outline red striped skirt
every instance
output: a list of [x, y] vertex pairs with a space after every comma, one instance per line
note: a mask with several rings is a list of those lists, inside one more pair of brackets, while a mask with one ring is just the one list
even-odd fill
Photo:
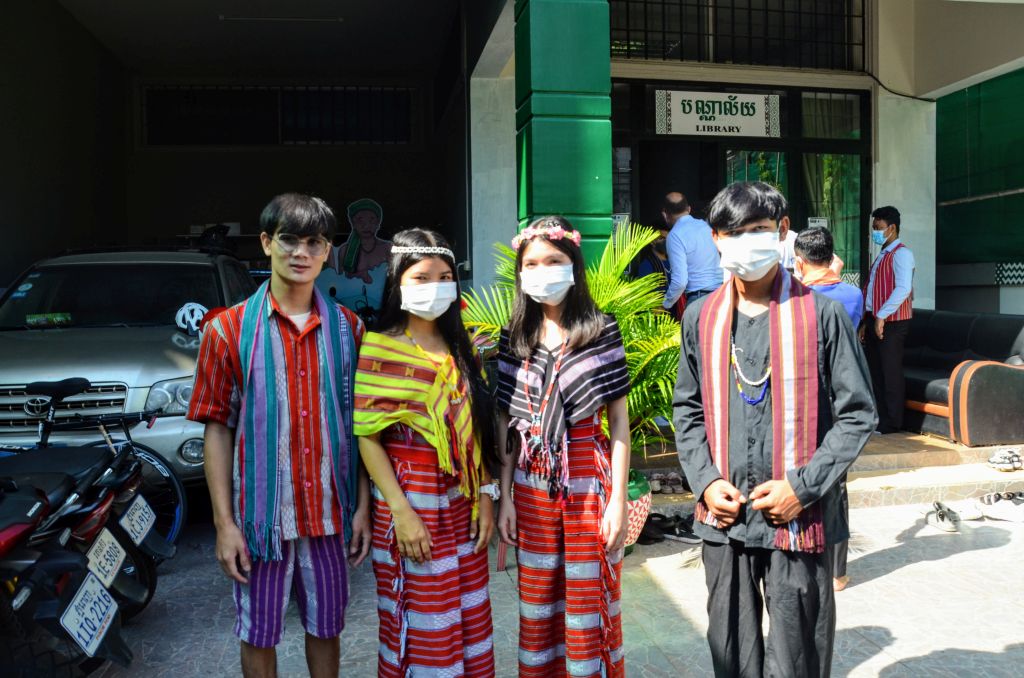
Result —
[[378, 676], [400, 678], [422, 672], [427, 675], [470, 676], [494, 676], [494, 664], [491, 611], [488, 588], [487, 550], [474, 554], [475, 541], [469, 538], [472, 503], [459, 492], [456, 479], [443, 473], [438, 466], [436, 452], [423, 438], [404, 427], [390, 427], [382, 437], [382, 443], [390, 458], [399, 483], [417, 514], [427, 527], [432, 541], [431, 560], [421, 564], [399, 557], [390, 509], [378, 490], [374, 487], [373, 567], [377, 583], [379, 630]]
[[559, 676], [606, 676], [614, 678], [624, 675], [620, 606], [621, 550], [608, 555], [598, 533], [606, 499], [610, 491], [610, 443], [601, 431], [599, 416], [571, 427], [568, 432], [569, 498], [549, 498], [547, 480], [518, 468], [515, 474], [514, 499], [517, 514], [520, 617], [519, 676], [547, 678]]

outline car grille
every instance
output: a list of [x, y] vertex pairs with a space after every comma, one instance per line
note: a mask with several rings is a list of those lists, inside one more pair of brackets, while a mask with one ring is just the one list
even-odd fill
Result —
[[[92, 385], [86, 392], [66, 398], [57, 408], [56, 416], [58, 421], [78, 414], [84, 416], [120, 413], [124, 411], [127, 392], [127, 385], [115, 383], [98, 383]], [[29, 397], [23, 385], [0, 385], [0, 435], [19, 433], [35, 433], [43, 417], [28, 415], [24, 406]]]

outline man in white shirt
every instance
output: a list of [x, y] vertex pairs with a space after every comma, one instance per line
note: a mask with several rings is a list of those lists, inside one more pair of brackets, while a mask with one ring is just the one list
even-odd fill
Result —
[[905, 383], [903, 369], [904, 346], [912, 315], [914, 262], [913, 253], [899, 240], [900, 224], [900, 213], [895, 207], [885, 206], [872, 211], [871, 239], [881, 250], [872, 264], [865, 292], [865, 315], [859, 331], [868, 359], [879, 417], [878, 433], [891, 433], [902, 429], [905, 400]]

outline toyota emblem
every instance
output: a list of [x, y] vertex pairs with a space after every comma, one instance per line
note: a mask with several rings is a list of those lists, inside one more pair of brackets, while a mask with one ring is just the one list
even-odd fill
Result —
[[49, 397], [32, 397], [27, 400], [24, 405], [23, 408], [26, 414], [30, 416], [43, 416], [48, 412], [51, 400]]

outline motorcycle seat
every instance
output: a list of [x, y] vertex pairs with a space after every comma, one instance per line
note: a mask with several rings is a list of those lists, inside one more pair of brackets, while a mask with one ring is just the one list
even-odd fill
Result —
[[70, 378], [55, 382], [39, 381], [28, 384], [25, 389], [26, 393], [30, 396], [45, 396], [59, 402], [68, 397], [82, 393], [88, 390], [91, 386], [90, 380], [82, 378]]
[[25, 476], [35, 474], [65, 474], [71, 477], [76, 484], [98, 467], [107, 465], [113, 460], [113, 455], [107, 447], [63, 447], [61, 448], [45, 448], [26, 451], [15, 455], [0, 458], [0, 476]]
[[24, 475], [14, 475], [10, 476], [20, 490], [25, 491], [33, 488], [45, 496], [51, 511], [60, 506], [74, 489], [75, 483], [71, 476], [57, 472], [49, 473], [35, 473]]
[[31, 490], [20, 488], [16, 491], [6, 491], [0, 492], [0, 530], [5, 530], [16, 525], [26, 525], [34, 522], [35, 514], [29, 516], [30, 512], [41, 510], [36, 506], [40, 501], [39, 497]]

